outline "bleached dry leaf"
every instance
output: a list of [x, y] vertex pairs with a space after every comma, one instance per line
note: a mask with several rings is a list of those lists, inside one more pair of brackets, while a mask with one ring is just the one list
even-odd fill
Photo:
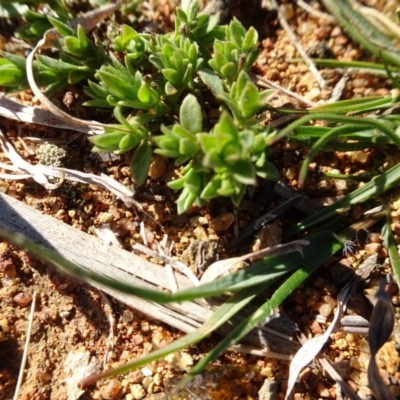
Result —
[[169, 264], [175, 269], [187, 277], [192, 282], [194, 286], [199, 286], [200, 283], [197, 277], [193, 273], [185, 264], [174, 259], [168, 256], [155, 251], [150, 249], [149, 248], [138, 243], [137, 243], [132, 246], [132, 249], [151, 256], [152, 257], [159, 259], [167, 264]]
[[[109, 191], [122, 200], [128, 206], [133, 206], [143, 212], [141, 205], [133, 199], [134, 193], [129, 189], [112, 178], [104, 174], [97, 175], [69, 169], [42, 165], [40, 164], [33, 165], [24, 160], [17, 152], [0, 130], [0, 145], [4, 153], [9, 159], [13, 165], [2, 164], [2, 168], [17, 172], [15, 175], [7, 174], [3, 174], [1, 178], [18, 179], [25, 179], [29, 177], [33, 179], [47, 189], [52, 190], [58, 188], [62, 183], [65, 180], [89, 184], [94, 184]], [[58, 178], [59, 182], [55, 184], [50, 181]]]
[[337, 326], [345, 310], [347, 302], [351, 294], [351, 283], [349, 282], [341, 291], [338, 296], [338, 302], [336, 312], [332, 323], [323, 335], [310, 339], [301, 347], [292, 360], [289, 371], [288, 387], [286, 393], [285, 400], [289, 398], [296, 382], [298, 376], [303, 368], [309, 364], [318, 354]]
[[356, 291], [361, 281], [367, 278], [374, 268], [377, 266], [378, 254], [373, 254], [365, 260], [357, 271], [355, 275], [340, 292], [337, 299], [338, 302], [336, 311], [332, 322], [323, 335], [311, 339], [304, 343], [303, 345], [295, 355], [291, 363], [289, 371], [288, 387], [286, 393], [285, 400], [289, 398], [296, 382], [298, 376], [303, 368], [311, 362], [317, 356], [329, 337], [336, 329], [341, 319], [346, 308], [346, 305], [350, 295]]
[[118, 240], [115, 234], [112, 230], [110, 225], [108, 224], [102, 224], [99, 228], [93, 227], [94, 232], [103, 242], [107, 244], [111, 244], [120, 248], [122, 248], [121, 244]]
[[55, 128], [73, 130], [82, 133], [89, 134], [94, 132], [87, 126], [80, 126], [72, 125], [67, 122], [63, 122], [54, 116], [50, 111], [35, 107], [24, 105], [6, 97], [2, 94], [0, 94], [0, 116], [26, 123], [32, 123], [44, 126], [53, 127]]
[[340, 388], [345, 395], [351, 400], [362, 400], [344, 380], [331, 364], [329, 363], [327, 359], [321, 357], [319, 360], [320, 363], [325, 370], [330, 376], [340, 387]]
[[381, 281], [376, 295], [377, 301], [372, 312], [368, 337], [369, 347], [370, 345], [371, 356], [368, 368], [368, 379], [370, 388], [375, 395], [377, 399], [394, 400], [395, 398], [390, 392], [383, 381], [378, 369], [375, 358], [378, 351], [390, 337], [394, 327], [395, 319], [394, 311], [391, 302], [390, 298], [384, 289], [386, 283], [385, 281]]
[[302, 246], [305, 246], [309, 244], [309, 242], [305, 240], [296, 240], [289, 243], [273, 246], [263, 249], [259, 251], [247, 254], [239, 257], [235, 257], [214, 262], [214, 263], [209, 266], [202, 276], [200, 280], [201, 283], [211, 282], [219, 277], [224, 275], [232, 271], [233, 267], [237, 264], [251, 258], [254, 259], [259, 259], [267, 256], [284, 254], [296, 251], [300, 252], [302, 255]]
[[[38, 86], [37, 86], [33, 72], [33, 64], [35, 57], [39, 50], [52, 47], [61, 36], [57, 29], [53, 28], [46, 31], [43, 36], [38, 42], [26, 59], [26, 72], [28, 82], [33, 93], [48, 110], [61, 121], [69, 125], [88, 129], [87, 133], [102, 133], [107, 125], [94, 121], [87, 121], [76, 118], [66, 113], [57, 107], [43, 94]], [[69, 22], [69, 26], [76, 30], [78, 25], [81, 25], [85, 32], [92, 30], [97, 24], [105, 19], [121, 6], [124, 0], [118, 0], [104, 6], [88, 12], [80, 17]]]

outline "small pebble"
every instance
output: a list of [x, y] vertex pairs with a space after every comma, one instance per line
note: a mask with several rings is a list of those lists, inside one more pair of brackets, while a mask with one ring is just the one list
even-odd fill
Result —
[[123, 314], [122, 315], [122, 321], [127, 324], [128, 323], [130, 323], [133, 319], [133, 312], [130, 310], [124, 310]]
[[145, 397], [146, 396], [146, 392], [140, 384], [132, 384], [130, 388], [132, 394], [135, 400], [139, 400]]
[[21, 307], [25, 307], [30, 304], [30, 303], [32, 300], [32, 296], [30, 293], [20, 292], [22, 293], [18, 293], [15, 297], [14, 295], [13, 301]]
[[206, 217], [202, 216], [196, 216], [191, 218], [190, 217], [189, 221], [191, 225], [197, 227], [195, 226], [207, 225], [209, 221], [208, 220]]
[[57, 317], [57, 312], [51, 308], [45, 308], [39, 312], [38, 315], [39, 320], [44, 323], [48, 323], [56, 321]]
[[319, 308], [319, 312], [322, 316], [327, 317], [331, 314], [332, 310], [332, 307], [328, 304], [322, 304]]
[[165, 158], [159, 155], [155, 155], [152, 160], [151, 164], [150, 165], [149, 174], [148, 172], [149, 177], [155, 180], [158, 179], [163, 176], [168, 166], [168, 160]]
[[147, 212], [157, 221], [162, 221], [164, 220], [165, 210], [165, 206], [159, 203], [157, 203], [149, 205]]
[[365, 245], [364, 250], [369, 254], [373, 254], [377, 253], [381, 250], [382, 246], [380, 243], [369, 243]]
[[233, 223], [235, 218], [234, 217], [233, 213], [227, 213], [219, 216], [210, 221], [209, 227], [214, 230], [217, 231], [223, 232], [229, 229], [229, 228]]
[[119, 392], [121, 388], [121, 382], [117, 379], [111, 379], [105, 386], [101, 388], [101, 394], [104, 398], [105, 399], [113, 399], [118, 396]]

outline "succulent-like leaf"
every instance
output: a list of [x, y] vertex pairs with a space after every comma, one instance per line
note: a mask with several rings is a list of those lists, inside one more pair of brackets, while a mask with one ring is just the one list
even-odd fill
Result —
[[258, 39], [258, 34], [254, 27], [250, 27], [248, 31], [246, 33], [244, 37], [243, 42], [241, 47], [243, 51], [247, 53], [254, 49], [257, 45]]
[[238, 48], [242, 48], [243, 40], [246, 34], [246, 30], [240, 22], [240, 21], [235, 18], [233, 18], [233, 19], [230, 23], [228, 29], [228, 35], [229, 33], [228, 39], [234, 43]]
[[224, 88], [221, 80], [217, 74], [212, 71], [208, 69], [202, 69], [197, 72], [201, 79], [211, 90], [214, 95], [217, 96], [223, 93], [224, 92]]
[[104, 150], [105, 151], [114, 151], [119, 150], [119, 144], [121, 140], [125, 135], [125, 133], [121, 132], [108, 132], [110, 133], [106, 133], [99, 135], [89, 137], [89, 141], [95, 145], [97, 147]]
[[239, 107], [244, 118], [249, 118], [253, 117], [260, 108], [260, 104], [258, 90], [256, 86], [251, 82], [247, 82], [245, 87], [240, 96], [238, 103]]
[[146, 179], [147, 178], [150, 166], [152, 154], [152, 147], [151, 142], [148, 137], [141, 142], [136, 151], [132, 159], [131, 166], [130, 165], [133, 180], [139, 185], [143, 184]]
[[131, 133], [129, 133], [122, 137], [122, 138], [119, 143], [119, 149], [121, 152], [125, 152], [130, 150], [137, 146], [138, 144], [141, 140], [142, 139], [140, 135], [136, 135]]
[[0, 59], [0, 85], [4, 86], [17, 87], [23, 83], [26, 79], [26, 75], [25, 70], [22, 69], [8, 61], [4, 59]]
[[71, 27], [55, 18], [49, 15], [47, 15], [47, 17], [51, 24], [64, 36], [72, 36], [76, 33], [74, 31]]
[[175, 87], [180, 87], [181, 85], [181, 83], [182, 75], [179, 75], [177, 71], [173, 69], [169, 68], [165, 68], [167, 69], [162, 69], [162, 73], [169, 82]]
[[194, 134], [202, 132], [203, 119], [202, 110], [200, 105], [195, 96], [189, 93], [182, 102], [180, 109], [180, 122], [183, 127]]

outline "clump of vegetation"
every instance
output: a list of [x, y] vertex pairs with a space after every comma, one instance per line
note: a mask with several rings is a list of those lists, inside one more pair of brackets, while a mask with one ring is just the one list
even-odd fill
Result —
[[67, 155], [65, 149], [59, 147], [53, 144], [48, 143], [44, 143], [38, 147], [36, 154], [40, 164], [50, 166], [59, 167], [63, 166], [63, 160]]
[[[88, 83], [85, 91], [91, 98], [85, 105], [112, 109], [118, 123], [107, 128], [105, 133], [88, 139], [94, 144], [93, 150], [122, 153], [132, 151], [131, 172], [135, 182], [140, 185], [147, 179], [153, 152], [173, 159], [177, 167], [183, 166], [179, 172], [181, 177], [169, 183], [170, 187], [181, 192], [176, 204], [180, 214], [195, 204], [202, 205], [206, 201], [219, 196], [229, 196], [235, 205], [239, 205], [247, 185], [255, 184], [257, 176], [267, 179], [278, 179], [278, 171], [267, 159], [271, 151], [268, 145], [271, 129], [259, 123], [259, 116], [271, 91], [259, 91], [246, 73], [257, 58], [258, 35], [254, 28], [246, 30], [236, 18], [228, 26], [218, 26], [218, 18], [207, 15], [198, 16], [198, 1], [187, 1], [177, 10], [174, 33], [152, 35], [138, 32], [128, 25], [122, 25], [121, 34], [112, 39], [113, 52], [106, 54], [100, 40], [92, 41], [80, 26], [75, 32], [67, 25], [49, 16], [49, 20], [63, 36], [59, 43], [59, 61], [40, 54], [35, 64], [35, 73], [39, 84], [53, 90], [83, 81]], [[4, 52], [0, 67], [0, 84], [13, 88], [25, 84], [25, 60]], [[208, 102], [220, 105], [222, 111], [215, 125], [205, 124], [203, 120]]]
[[[278, 179], [277, 169], [268, 161], [272, 145], [279, 140], [294, 140], [311, 146], [298, 179], [304, 185], [309, 163], [317, 151], [329, 148], [345, 151], [363, 149], [376, 146], [400, 145], [399, 133], [400, 119], [391, 109], [399, 106], [399, 92], [395, 89], [390, 96], [347, 100], [309, 110], [297, 110], [303, 116], [281, 130], [274, 130], [260, 122], [270, 91], [259, 91], [247, 73], [257, 56], [257, 32], [252, 28], [246, 31], [238, 20], [233, 20], [228, 26], [218, 26], [218, 17], [198, 16], [197, 1], [187, 0], [177, 9], [174, 32], [162, 35], [139, 33], [126, 24], [112, 40], [113, 52], [108, 53], [98, 40], [91, 41], [81, 27], [75, 31], [59, 20], [47, 18], [63, 36], [59, 41], [59, 60], [39, 55], [34, 65], [37, 82], [51, 91], [79, 82], [86, 83], [87, 105], [111, 109], [117, 122], [105, 129], [105, 133], [91, 138], [95, 151], [132, 152], [131, 168], [133, 179], [139, 184], [145, 182], [153, 152], [175, 160], [180, 177], [169, 183], [169, 187], [181, 191], [178, 200], [178, 211], [182, 213], [194, 204], [201, 204], [217, 196], [228, 196], [237, 205], [243, 197], [246, 185], [254, 184], [257, 178]], [[1, 229], [1, 234], [10, 240], [83, 279], [100, 283], [153, 302], [164, 303], [185, 301], [227, 293], [234, 293], [228, 302], [220, 306], [208, 321], [195, 332], [138, 360], [103, 375], [123, 373], [202, 340], [243, 308], [257, 295], [286, 274], [287, 278], [261, 306], [234, 329], [192, 370], [191, 374], [198, 372], [253, 328], [272, 315], [275, 309], [309, 276], [354, 236], [356, 229], [370, 226], [384, 215], [388, 219], [383, 232], [397, 280], [400, 276], [400, 263], [395, 240], [390, 227], [390, 213], [385, 210], [341, 231], [339, 227], [349, 216], [344, 214], [354, 206], [369, 201], [398, 185], [400, 178], [400, 164], [390, 169], [378, 165], [373, 179], [366, 175], [368, 182], [285, 232], [285, 240], [293, 236], [302, 237], [305, 231], [314, 232], [303, 237], [307, 242], [302, 254], [293, 253], [267, 257], [242, 270], [210, 283], [172, 293], [135, 286], [87, 270], [10, 232]], [[320, 61], [316, 63], [335, 66], [379, 69], [391, 78], [394, 88], [400, 89], [398, 74], [400, 59], [398, 48], [387, 41], [362, 19], [354, 19], [346, 0], [340, 0], [341, 8], [351, 17], [340, 21], [352, 33], [350, 26], [356, 20], [366, 37], [371, 34], [374, 47], [383, 47], [386, 51], [376, 50], [376, 55], [383, 54], [383, 65]], [[11, 89], [22, 88], [25, 83], [25, 60], [5, 52], [0, 60], [0, 84]], [[217, 105], [220, 112], [214, 125], [206, 118], [209, 104]], [[325, 126], [312, 126], [311, 120], [325, 120]], [[356, 179], [361, 177], [340, 175], [341, 179]]]

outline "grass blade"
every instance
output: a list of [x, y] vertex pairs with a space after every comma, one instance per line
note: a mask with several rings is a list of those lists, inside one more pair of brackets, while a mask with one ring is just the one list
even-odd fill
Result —
[[200, 373], [206, 366], [210, 362], [217, 358], [231, 345], [239, 340], [243, 337], [256, 326], [264, 321], [272, 315], [275, 308], [279, 306], [287, 297], [327, 259], [342, 247], [342, 243], [338, 240], [337, 236], [330, 232], [324, 231], [307, 239], [312, 243], [304, 249], [304, 260], [301, 268], [292, 274], [274, 293], [271, 298], [254, 312], [250, 317], [246, 319], [240, 324], [216, 346], [192, 369], [188, 375], [183, 378], [180, 384], [182, 386], [189, 382], [195, 374]]
[[351, 193], [345, 196], [331, 205], [326, 207], [317, 213], [300, 222], [295, 226], [287, 231], [285, 237], [289, 237], [299, 233], [313, 226], [330, 218], [337, 216], [342, 212], [351, 206], [374, 198], [390, 189], [400, 181], [400, 163], [390, 169]]
[[388, 212], [387, 216], [387, 220], [385, 224], [382, 229], [382, 233], [384, 240], [385, 245], [388, 250], [390, 262], [398, 287], [400, 287], [400, 259], [398, 251], [397, 246], [393, 233], [392, 229], [390, 227], [390, 215]]

